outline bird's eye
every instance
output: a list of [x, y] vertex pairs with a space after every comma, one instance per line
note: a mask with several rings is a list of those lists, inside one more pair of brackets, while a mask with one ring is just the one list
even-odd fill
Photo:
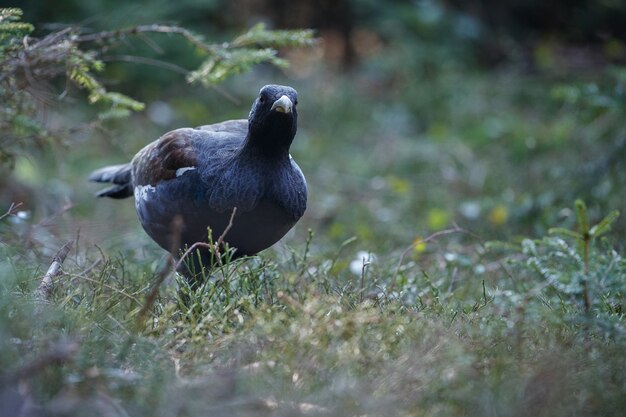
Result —
[[264, 96], [260, 96], [259, 98], [259, 102], [262, 103], [264, 103], [265, 100]]
[[298, 100], [297, 99], [294, 101], [294, 105], [297, 105], [298, 104]]

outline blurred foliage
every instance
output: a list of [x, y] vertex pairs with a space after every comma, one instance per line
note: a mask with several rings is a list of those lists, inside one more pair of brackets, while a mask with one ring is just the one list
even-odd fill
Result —
[[237, 37], [229, 44], [221, 43], [218, 48], [213, 47], [209, 58], [202, 63], [199, 69], [189, 73], [188, 82], [200, 82], [207, 85], [217, 84], [224, 81], [228, 77], [250, 70], [253, 66], [265, 63], [269, 63], [278, 67], [286, 67], [288, 64], [286, 60], [277, 57], [277, 48], [289, 46], [294, 47], [310, 46], [314, 44], [313, 32], [309, 30], [292, 31], [286, 30], [267, 31], [264, 24], [260, 23], [252, 27], [248, 32]]
[[120, 93], [106, 91], [103, 85], [95, 78], [94, 73], [103, 70], [103, 63], [97, 59], [95, 51], [84, 51], [79, 48], [77, 36], [70, 30], [64, 30], [50, 34], [42, 39], [30, 39], [29, 35], [33, 29], [32, 25], [18, 22], [23, 12], [19, 9], [0, 9], [0, 68], [2, 75], [0, 82], [0, 97], [4, 103], [0, 117], [0, 126], [5, 133], [0, 142], [0, 162], [12, 164], [17, 153], [28, 152], [30, 148], [41, 145], [55, 137], [37, 118], [37, 105], [46, 101], [45, 85], [59, 77], [64, 76], [67, 84], [65, 94], [71, 85], [87, 91], [90, 103], [103, 103], [109, 107], [108, 112], [118, 115], [125, 115], [131, 110], [142, 110], [144, 105]]
[[[332, 265], [350, 260], [350, 254], [337, 254], [334, 261], [308, 253], [307, 246], [279, 259], [267, 255], [234, 261], [219, 268], [210, 282], [192, 292], [181, 280], [182, 295], [172, 286], [166, 286], [138, 327], [137, 319], [153, 277], [150, 265], [94, 252], [66, 259], [63, 278], [57, 279], [50, 304], [31, 299], [38, 275], [32, 270], [11, 265], [11, 246], [2, 246], [3, 256], [0, 268], [12, 278], [0, 282], [0, 313], [12, 319], [0, 321], [0, 402], [5, 410], [19, 410], [26, 404], [50, 415], [107, 415], [156, 414], [163, 416], [196, 415], [210, 410], [212, 415], [388, 415], [451, 416], [494, 412], [525, 416], [531, 408], [536, 415], [564, 416], [583, 412], [587, 415], [620, 416], [624, 399], [623, 347], [626, 340], [623, 311], [626, 286], [626, 262], [605, 240], [594, 247], [586, 274], [593, 301], [586, 312], [581, 294], [582, 260], [573, 247], [560, 238], [526, 240], [503, 259], [493, 258], [497, 245], [489, 253], [474, 251], [454, 254], [452, 245], [440, 262], [429, 262], [441, 256], [436, 253], [392, 267], [384, 260], [372, 258], [354, 275]], [[12, 389], [18, 378], [28, 390]]]
[[483, 0], [446, 0], [443, 4], [449, 4], [455, 9], [472, 15], [479, 20], [495, 34], [501, 34], [518, 39], [526, 40], [546, 36], [557, 36], [563, 39], [582, 43], [604, 41], [608, 38], [622, 39], [626, 33], [624, 26], [620, 23], [626, 16], [626, 5], [619, 1], [569, 0], [559, 0], [547, 2], [539, 0], [522, 1], [518, 0], [506, 0], [495, 3], [490, 3]]
[[287, 66], [287, 61], [276, 57], [277, 48], [287, 46], [296, 47], [314, 44], [313, 34], [311, 30], [289, 31], [269, 31], [260, 23], [230, 43], [210, 44], [188, 30], [177, 26], [145, 25], [110, 31], [105, 31], [85, 34], [80, 27], [69, 27], [49, 34], [40, 39], [29, 38], [34, 26], [19, 21], [22, 14], [21, 9], [0, 9], [0, 69], [2, 73], [0, 88], [0, 97], [4, 103], [0, 120], [0, 126], [7, 133], [0, 142], [0, 162], [11, 163], [18, 153], [26, 153], [35, 145], [39, 146], [59, 136], [71, 134], [70, 130], [63, 132], [50, 132], [37, 117], [37, 113], [43, 111], [39, 107], [52, 104], [54, 95], [48, 86], [60, 78], [65, 78], [65, 89], [56, 99], [60, 101], [64, 100], [74, 86], [87, 91], [89, 104], [103, 104], [105, 109], [98, 114], [100, 120], [127, 117], [131, 111], [142, 111], [145, 105], [119, 92], [108, 92], [95, 74], [103, 71], [105, 65], [101, 58], [113, 45], [128, 37], [159, 33], [178, 35], [199, 50], [205, 58], [198, 69], [189, 73], [188, 81], [212, 85], [222, 82], [228, 77], [250, 70], [253, 66], [265, 63], [283, 67]]

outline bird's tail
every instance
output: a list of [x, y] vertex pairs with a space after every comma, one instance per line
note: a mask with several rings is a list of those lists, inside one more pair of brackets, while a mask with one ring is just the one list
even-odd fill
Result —
[[97, 192], [95, 196], [102, 197], [108, 197], [118, 199], [129, 197], [133, 195], [132, 179], [131, 174], [131, 163], [123, 164], [105, 167], [92, 172], [88, 179], [89, 181], [105, 183], [112, 183], [113, 185]]

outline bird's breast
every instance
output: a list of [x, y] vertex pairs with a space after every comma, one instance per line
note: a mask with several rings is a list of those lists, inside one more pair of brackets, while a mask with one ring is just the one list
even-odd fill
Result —
[[[182, 248], [199, 241], [207, 241], [210, 229], [215, 242], [228, 226], [233, 209], [237, 208], [236, 214], [224, 240], [241, 255], [254, 254], [269, 247], [278, 241], [291, 229], [298, 219], [289, 208], [290, 203], [284, 199], [285, 193], [263, 192], [261, 188], [254, 188], [253, 183], [249, 181], [242, 187], [242, 176], [230, 181], [218, 181], [210, 187], [200, 179], [197, 170], [188, 170], [175, 179], [162, 182], [156, 185], [137, 185], [134, 191], [137, 214], [144, 229], [160, 246], [169, 251], [176, 245]], [[221, 200], [217, 206], [213, 198], [217, 191]], [[258, 185], [257, 181], [257, 187], [263, 187], [269, 192], [267, 184]]]

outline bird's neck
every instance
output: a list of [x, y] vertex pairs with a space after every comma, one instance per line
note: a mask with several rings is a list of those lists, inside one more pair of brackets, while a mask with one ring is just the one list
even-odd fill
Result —
[[294, 135], [288, 134], [287, 135], [282, 132], [274, 134], [254, 134], [254, 132], [249, 131], [242, 148], [242, 154], [273, 160], [283, 160], [289, 158], [289, 151]]
[[289, 160], [289, 147], [281, 148], [269, 148], [248, 143], [246, 142], [239, 153], [239, 158], [258, 160], [263, 160], [272, 163], [280, 163]]

